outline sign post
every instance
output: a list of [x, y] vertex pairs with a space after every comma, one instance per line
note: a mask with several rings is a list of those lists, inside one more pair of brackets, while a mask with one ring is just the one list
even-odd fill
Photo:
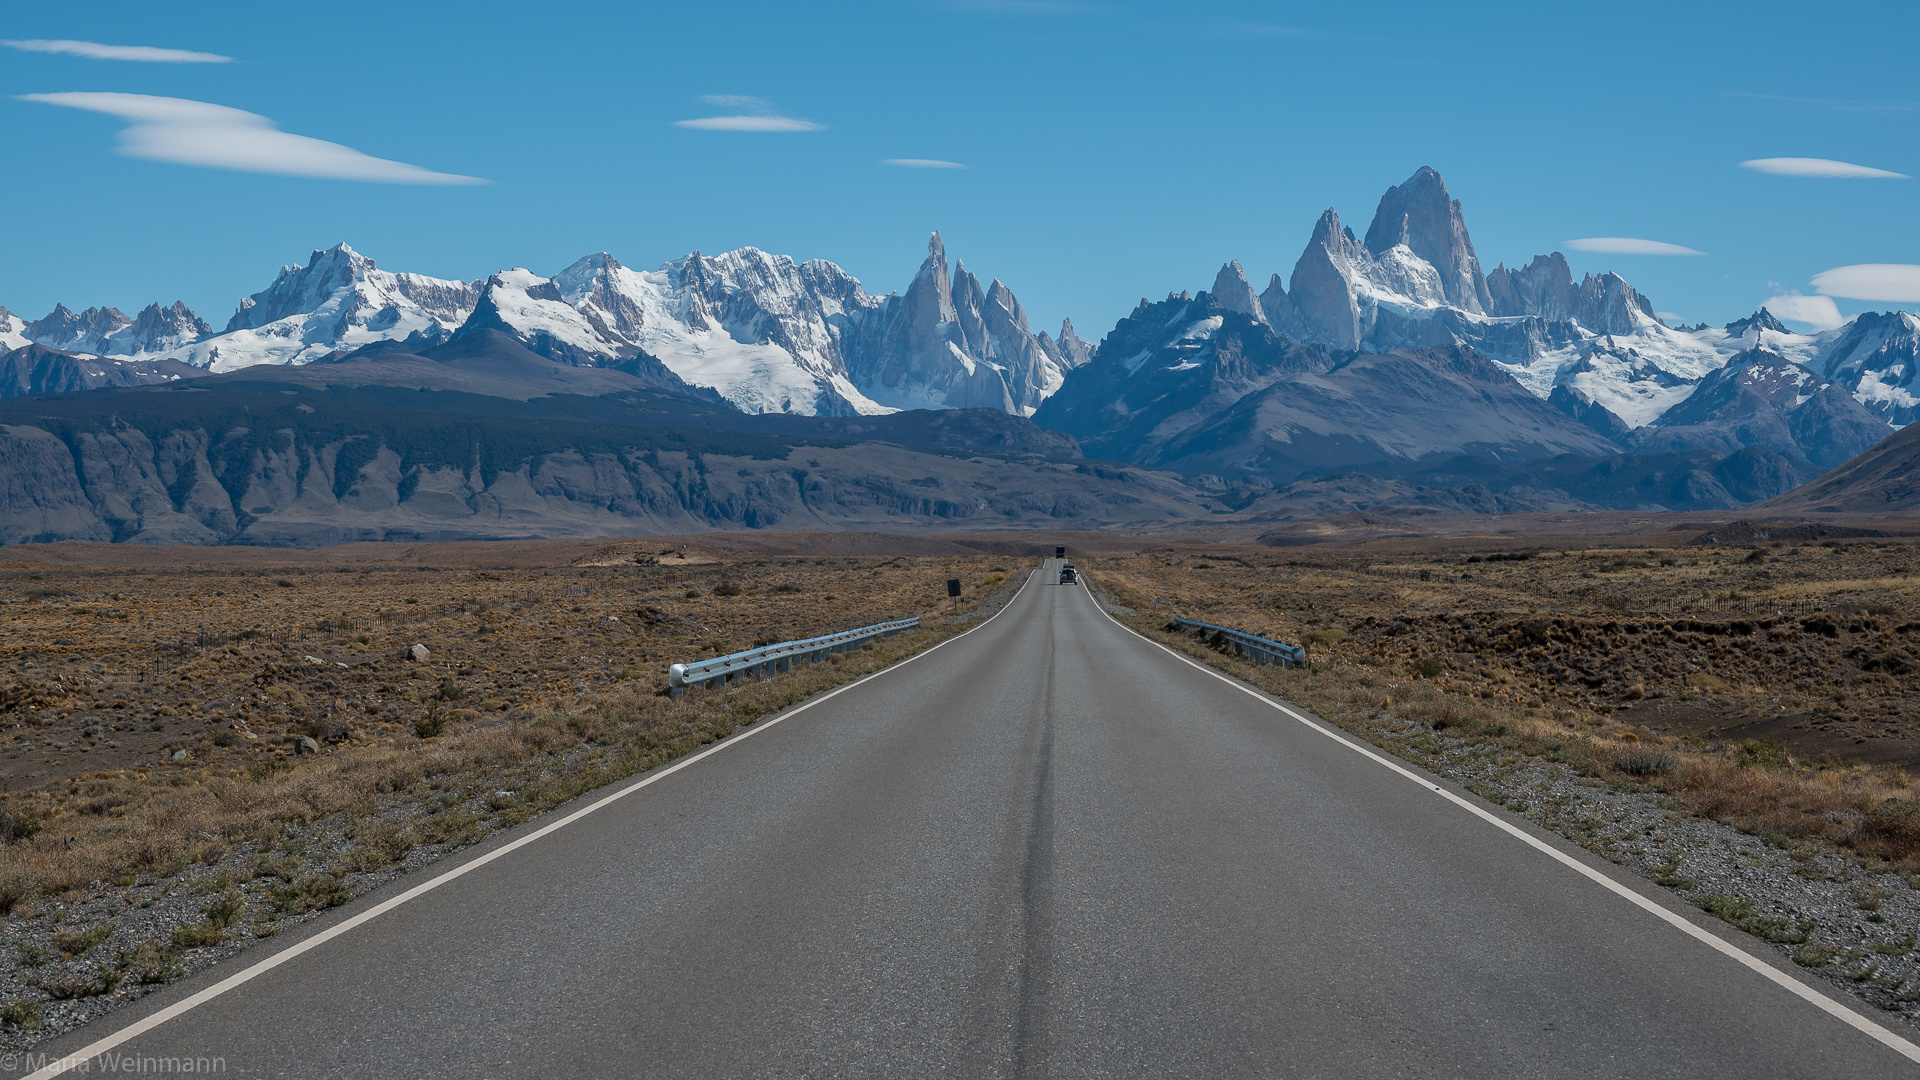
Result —
[[957, 613], [958, 598], [961, 596], [961, 583], [960, 579], [948, 579], [947, 583], [947, 591], [950, 598], [952, 598], [953, 608]]

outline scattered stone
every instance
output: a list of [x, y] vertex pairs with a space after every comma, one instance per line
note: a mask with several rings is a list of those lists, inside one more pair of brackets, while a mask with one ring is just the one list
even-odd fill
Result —
[[184, 749], [180, 749], [175, 751], [171, 756], [171, 760], [176, 761], [185, 761], [189, 756], [188, 751]]
[[295, 744], [296, 754], [319, 754], [320, 744], [310, 736], [301, 736]]
[[423, 663], [429, 661], [432, 652], [423, 644], [415, 643], [407, 650], [407, 656], [410, 661]]

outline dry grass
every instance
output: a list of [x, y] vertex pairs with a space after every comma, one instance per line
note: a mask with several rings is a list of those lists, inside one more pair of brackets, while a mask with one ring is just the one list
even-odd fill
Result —
[[[1554, 761], [1595, 779], [1665, 797], [1671, 805], [1783, 843], [1822, 842], [1920, 871], [1920, 788], [1903, 767], [1797, 755], [1774, 740], [1723, 741], [1650, 728], [1643, 707], [1646, 694], [1688, 695], [1690, 708], [1721, 710], [1734, 719], [1756, 699], [1776, 702], [1782, 686], [1757, 666], [1776, 658], [1770, 651], [1757, 658], [1704, 634], [1683, 633], [1674, 638], [1705, 671], [1680, 670], [1665, 684], [1619, 684], [1609, 694], [1543, 677], [1524, 664], [1524, 640], [1503, 651], [1469, 644], [1460, 611], [1476, 612], [1479, 627], [1560, 623], [1556, 648], [1622, 657], [1617, 614], [1569, 616], [1558, 596], [1588, 564], [1576, 553], [1565, 567], [1499, 563], [1499, 585], [1394, 587], [1433, 562], [1376, 565], [1349, 557], [1347, 574], [1292, 575], [1274, 553], [1243, 551], [1244, 571], [1217, 565], [1195, 574], [1182, 552], [1088, 561], [1089, 575], [1143, 614], [1127, 620], [1138, 630], [1273, 692], [1418, 763], [1438, 764], [1436, 733], [1484, 747], [1489, 753]], [[1194, 634], [1172, 631], [1166, 617], [1174, 608], [1197, 618], [1296, 642], [1313, 641], [1311, 670], [1257, 666], [1216, 648]], [[1859, 696], [1876, 693], [1900, 708], [1910, 688], [1849, 663], [1829, 674], [1832, 682]], [[1855, 633], [1800, 635], [1836, 652], [1890, 632], [1898, 612], [1882, 616], [1854, 615]], [[1880, 552], [1848, 556], [1826, 550], [1819, 555], [1838, 571]], [[1741, 553], [1689, 555], [1695, 561], [1731, 560]], [[1637, 658], [1657, 655], [1635, 645]]]
[[[121, 641], [89, 637], [49, 650], [44, 596], [13, 601], [30, 615], [0, 626], [15, 682], [48, 699], [14, 721], [23, 743], [57, 730], [65, 752], [10, 760], [11, 789], [0, 797], [0, 913], [43, 897], [77, 899], [250, 853], [253, 874], [284, 874], [273, 904], [287, 915], [345, 902], [345, 876], [392, 865], [421, 844], [458, 847], [601, 785], [664, 763], [827, 687], [875, 670], [954, 633], [943, 586], [947, 576], [969, 581], [969, 609], [1020, 564], [997, 559], [722, 560], [667, 566], [626, 564], [545, 574], [389, 572], [315, 575], [153, 574], [139, 581], [61, 575], [62, 603], [110, 589], [109, 602], [187, 637], [185, 620], [205, 621], [207, 646], [112, 665]], [[905, 614], [926, 614], [927, 626], [771, 679], [665, 698], [664, 664]], [[243, 613], [293, 628], [289, 646], [251, 637], [229, 646], [241, 626], [214, 623], [226, 606], [190, 603], [192, 596], [226, 592], [260, 600]], [[338, 838], [347, 853], [319, 873], [305, 872], [316, 830]], [[210, 907], [184, 948], [223, 940], [234, 913]], [[436, 654], [426, 666], [398, 659], [402, 645], [425, 637]], [[343, 667], [304, 662], [304, 654], [356, 660], [360, 651], [374, 661]], [[321, 742], [319, 755], [289, 754], [303, 733]], [[83, 770], [117, 756], [144, 759], [119, 768]], [[169, 729], [133, 748], [151, 720]], [[737, 582], [739, 596], [713, 595], [721, 581]], [[43, 588], [38, 576], [12, 585]]]

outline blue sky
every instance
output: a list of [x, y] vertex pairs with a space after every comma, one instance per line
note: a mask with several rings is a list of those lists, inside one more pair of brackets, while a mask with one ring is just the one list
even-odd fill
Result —
[[[877, 293], [906, 286], [935, 227], [972, 270], [1011, 285], [1040, 329], [1069, 316], [1094, 340], [1141, 297], [1206, 287], [1223, 260], [1240, 258], [1257, 284], [1290, 272], [1319, 212], [1334, 205], [1359, 234], [1384, 189], [1430, 163], [1460, 199], [1485, 268], [1560, 248], [1579, 272], [1613, 269], [1685, 321], [1727, 322], [1837, 266], [1920, 263], [1920, 180], [1782, 177], [1739, 167], [1751, 158], [1816, 157], [1920, 176], [1920, 96], [1910, 58], [1920, 13], [1914, 4], [1188, 4], [998, 0], [823, 4], [383, 3], [335, 0], [323, 5], [92, 3], [13, 5], [0, 22], [0, 40], [81, 40], [218, 54], [229, 63], [146, 62], [0, 47], [0, 128], [10, 149], [0, 180], [9, 214], [0, 268], [0, 304], [33, 319], [53, 306], [186, 301], [217, 327], [282, 265], [343, 239], [391, 269], [470, 279], [513, 264], [551, 274], [581, 254], [604, 249], [635, 266], [745, 245], [839, 262]], [[154, 159], [192, 157], [149, 130], [146, 158], [115, 152], [129, 119], [24, 96], [91, 92], [182, 98], [266, 117], [282, 131], [479, 184], [380, 182], [278, 175]], [[1569, 239], [1642, 238], [1706, 252], [1698, 256], [1608, 255], [1567, 249]], [[805, 131], [709, 130], [676, 122], [723, 116], [784, 117]], [[423, 178], [342, 154], [313, 168]], [[961, 169], [883, 165], [898, 158], [959, 162]], [[1903, 305], [1838, 298], [1841, 313]]]

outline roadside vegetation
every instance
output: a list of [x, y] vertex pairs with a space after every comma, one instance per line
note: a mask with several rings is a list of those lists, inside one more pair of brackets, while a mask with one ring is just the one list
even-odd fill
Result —
[[[15, 696], [0, 809], [0, 906], [17, 953], [0, 971], [0, 1044], [22, 1046], [86, 1020], [107, 1006], [276, 933], [285, 921], [336, 907], [372, 887], [601, 786], [659, 766], [821, 691], [875, 671], [965, 629], [1010, 597], [1024, 565], [999, 559], [729, 559], [688, 552], [617, 551], [572, 566], [494, 569], [389, 567], [351, 573], [161, 571], [132, 575], [12, 573], [0, 628]], [[665, 665], [916, 613], [923, 626], [775, 677], [667, 698]], [[75, 608], [109, 606], [165, 637], [159, 647], [47, 631]], [[952, 576], [968, 585], [957, 614], [945, 593]], [[412, 644], [426, 644], [428, 660], [408, 659]]]
[[[1853, 551], [1821, 550], [1828, 576], [1798, 576], [1794, 596], [1819, 595], [1819, 605], [1778, 611], [1768, 595], [1701, 601], [1669, 586], [1630, 606], [1580, 592], [1594, 561], [1620, 561], [1620, 552], [1529, 554], [1527, 574], [1487, 583], [1484, 552], [1391, 561], [1328, 553], [1306, 566], [1299, 555], [1252, 549], [1167, 550], [1085, 561], [1090, 585], [1135, 630], [1288, 701], [1647, 877], [1879, 1008], [1920, 1020], [1920, 790], [1908, 765], [1917, 746], [1909, 672], [1879, 662], [1912, 632], [1914, 586], [1903, 572], [1862, 574], [1889, 562], [1904, 568], [1907, 549], [1861, 545]], [[1311, 663], [1292, 669], [1253, 664], [1210, 635], [1183, 630], [1168, 617], [1174, 612], [1306, 646]], [[1712, 575], [1752, 564], [1749, 549], [1635, 556]]]
[[[1255, 549], [1156, 552], [1091, 561], [1090, 572], [1137, 611], [1132, 624], [1352, 727], [1400, 731], [1406, 719], [1429, 731], [1560, 762], [1584, 774], [1678, 798], [1690, 810], [1764, 836], [1819, 839], [1920, 872], [1920, 826], [1913, 775], [1920, 755], [1920, 582], [1908, 544], [1853, 543], [1848, 545], [1581, 551], [1467, 552], [1382, 558], [1350, 553], [1299, 554]], [[1314, 663], [1308, 672], [1259, 667], [1222, 655], [1218, 646], [1166, 629], [1174, 612], [1304, 645]]]

